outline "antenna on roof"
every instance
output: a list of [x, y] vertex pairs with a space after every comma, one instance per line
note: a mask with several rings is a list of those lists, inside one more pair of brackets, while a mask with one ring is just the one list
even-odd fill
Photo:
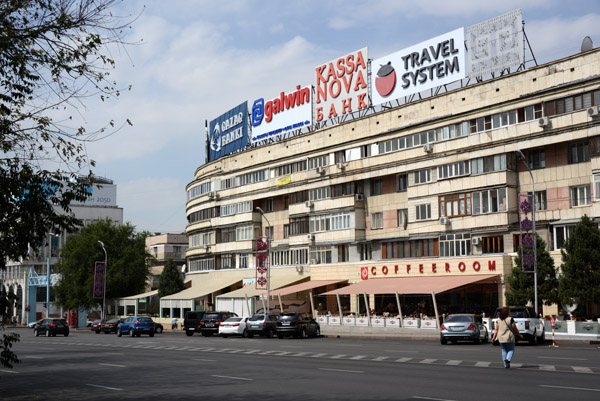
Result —
[[586, 36], [583, 40], [581, 46], [581, 52], [585, 52], [589, 51], [593, 49], [593, 43], [592, 39], [588, 36]]

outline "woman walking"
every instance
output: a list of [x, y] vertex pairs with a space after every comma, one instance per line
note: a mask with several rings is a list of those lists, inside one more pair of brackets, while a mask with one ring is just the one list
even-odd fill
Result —
[[498, 322], [497, 320], [496, 325], [492, 340], [494, 342], [498, 340], [502, 349], [502, 357], [505, 368], [510, 368], [510, 364], [514, 354], [516, 337], [523, 338], [518, 329], [513, 319], [510, 315], [510, 309], [507, 307], [503, 307], [500, 312]]

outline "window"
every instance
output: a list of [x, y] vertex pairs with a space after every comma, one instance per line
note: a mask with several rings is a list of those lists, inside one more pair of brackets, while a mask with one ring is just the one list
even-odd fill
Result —
[[350, 213], [348, 212], [345, 212], [341, 213], [336, 213], [331, 215], [331, 230], [342, 230], [349, 229], [351, 228], [350, 217]]
[[249, 268], [248, 261], [248, 254], [246, 253], [244, 253], [239, 255], [239, 268]]
[[590, 184], [585, 185], [570, 187], [570, 199], [571, 207], [574, 207], [591, 204]]
[[452, 178], [458, 176], [468, 175], [470, 171], [470, 161], [460, 161], [462, 162], [457, 162], [443, 165], [438, 167], [438, 179]]
[[250, 224], [245, 225], [237, 226], [236, 231], [237, 240], [240, 241], [249, 240], [253, 240], [256, 236], [254, 232], [253, 226]]
[[378, 229], [382, 229], [383, 227], [383, 214], [382, 212], [379, 212], [375, 213], [371, 213], [371, 230]]
[[332, 252], [330, 247], [317, 246], [311, 249], [310, 254], [311, 264], [325, 264], [332, 263]]
[[533, 149], [528, 151], [527, 159], [530, 169], [538, 169], [545, 168], [545, 151], [543, 147], [538, 149]]
[[554, 250], [559, 250], [564, 247], [564, 243], [568, 238], [573, 229], [574, 229], [575, 225], [570, 225], [558, 226], [558, 225], [553, 227], [554, 238]]
[[439, 253], [441, 257], [460, 256], [466, 256], [471, 254], [471, 237], [470, 233], [463, 233], [461, 234], [449, 234], [440, 236], [439, 243]]
[[481, 239], [482, 253], [486, 254], [487, 253], [504, 253], [503, 240], [503, 236], [490, 236], [488, 237], [482, 237]]
[[431, 205], [429, 204], [422, 204], [416, 206], [416, 220], [423, 220], [430, 219], [431, 217]]
[[326, 186], [326, 187], [322, 187], [309, 190], [309, 199], [313, 201], [319, 200], [331, 198], [330, 197], [331, 186]]
[[303, 191], [295, 192], [290, 195], [290, 204], [296, 204], [303, 203], [308, 200], [309, 200], [308, 192], [309, 191], [305, 190]]
[[340, 244], [338, 245], [337, 246], [337, 262], [348, 262], [349, 260], [349, 245], [347, 244]]
[[463, 216], [471, 214], [471, 193], [460, 193], [456, 194], [441, 196], [439, 198], [439, 205], [440, 217], [444, 216], [449, 217]]
[[275, 238], [274, 237], [274, 227], [272, 226], [268, 226], [266, 227], [265, 228], [265, 236], [268, 237], [272, 242]]
[[405, 229], [405, 225], [409, 224], [408, 223], [408, 209], [399, 209], [397, 212], [397, 226], [400, 228]]
[[214, 258], [206, 258], [202, 259], [188, 260], [189, 270], [190, 272], [215, 270], [215, 262]]
[[332, 185], [330, 190], [332, 198], [345, 196], [352, 195], [355, 193], [355, 183], [353, 182], [349, 182], [347, 183]]
[[506, 211], [508, 204], [507, 206], [506, 188], [500, 188], [498, 189], [493, 189], [475, 192], [472, 193], [473, 203], [473, 214], [476, 215]]
[[569, 164], [581, 163], [590, 161], [589, 143], [586, 139], [586, 141], [582, 141], [574, 143], [569, 144]]
[[311, 233], [329, 231], [330, 229], [330, 221], [329, 216], [325, 215], [319, 215], [315, 216], [310, 216], [310, 224], [309, 229]]
[[[546, 190], [542, 190], [544, 191], [536, 191], [535, 196], [535, 210], [538, 211], [547, 210], [547, 203]], [[527, 193], [531, 196], [532, 194], [531, 192]]]
[[209, 232], [202, 234], [202, 245], [210, 245], [211, 243], [211, 233]]
[[398, 175], [397, 176], [397, 192], [405, 192], [407, 191], [408, 183], [408, 174], [400, 174]]
[[196, 247], [201, 245], [201, 234], [193, 234], [189, 235], [189, 247]]
[[473, 175], [499, 171], [503, 171], [507, 169], [507, 162], [506, 153], [501, 155], [497, 155], [479, 158], [471, 160], [471, 173]]
[[222, 228], [220, 232], [221, 236], [221, 239], [220, 243], [234, 242], [235, 240], [236, 232], [236, 228], [234, 227], [228, 227], [226, 228]]
[[360, 261], [371, 260], [372, 258], [372, 248], [371, 243], [361, 243], [359, 244], [358, 245], [358, 249], [360, 257]]
[[218, 260], [217, 258], [217, 269], [231, 269], [236, 268], [235, 261], [235, 255], [233, 254], [222, 254]]
[[308, 248], [301, 248], [299, 249], [291, 249], [275, 251], [271, 251], [270, 258], [271, 266], [280, 266], [299, 265], [308, 263]]
[[290, 230], [290, 235], [295, 235], [308, 234], [309, 232], [309, 220], [307, 216], [303, 216], [305, 217], [294, 218], [290, 218], [290, 224], [289, 222]]
[[290, 227], [289, 224], [284, 224], [284, 235], [283, 233], [284, 237], [282, 238], [286, 239], [289, 238]]
[[511, 110], [513, 111], [505, 112], [493, 115], [492, 118], [493, 128], [499, 128], [514, 124], [516, 124], [517, 118], [517, 110]]
[[422, 169], [424, 170], [419, 170], [414, 172], [414, 180], [415, 184], [421, 184], [426, 183], [431, 181], [431, 170], [429, 169]]
[[383, 180], [381, 179], [372, 179], [370, 182], [370, 195], [372, 196], [381, 195], [383, 192]]
[[596, 200], [600, 200], [600, 174], [594, 174], [594, 199]]
[[318, 167], [324, 167], [328, 165], [329, 165], [329, 155], [322, 155], [324, 156], [313, 157], [315, 158], [310, 158], [308, 163], [309, 165], [309, 169], [314, 169]]
[[267, 212], [273, 212], [274, 210], [274, 205], [273, 198], [270, 198], [265, 200], [265, 206], [264, 211]]
[[430, 239], [408, 240], [389, 242], [382, 242], [382, 259], [396, 259], [409, 258], [432, 257], [438, 256], [438, 238], [428, 238]]

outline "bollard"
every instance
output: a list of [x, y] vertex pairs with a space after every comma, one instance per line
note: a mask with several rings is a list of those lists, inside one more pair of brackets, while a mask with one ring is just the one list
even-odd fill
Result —
[[549, 347], [553, 347], [555, 348], [559, 347], [555, 344], [555, 332], [554, 330], [555, 318], [551, 318], [552, 336], [552, 345]]

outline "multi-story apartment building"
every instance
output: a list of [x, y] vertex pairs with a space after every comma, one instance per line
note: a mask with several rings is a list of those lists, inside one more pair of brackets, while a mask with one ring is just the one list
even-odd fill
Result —
[[187, 234], [156, 233], [146, 238], [146, 250], [154, 257], [154, 261], [151, 267], [151, 272], [152, 276], [149, 281], [148, 289], [149, 291], [158, 289], [160, 276], [168, 260], [172, 260], [180, 272], [185, 263], [185, 252], [188, 246]]
[[[334, 295], [320, 297], [314, 309], [364, 311], [364, 299], [377, 311], [400, 295], [408, 313], [429, 308], [427, 298], [416, 296], [405, 279], [423, 278], [426, 288], [421, 293], [430, 295], [437, 287], [446, 292], [437, 299], [441, 311], [490, 311], [502, 305], [519, 243], [519, 194], [532, 193], [531, 170], [535, 186], [536, 232], [545, 239], [556, 262], [560, 266], [560, 249], [570, 230], [583, 214], [600, 219], [600, 75], [600, 50], [592, 50], [543, 65], [515, 72], [384, 110], [292, 138], [231, 154], [200, 166], [187, 189], [188, 277], [193, 278], [192, 288], [171, 297], [187, 308], [204, 307], [255, 278], [255, 238], [261, 234], [270, 238], [271, 281], [285, 276], [288, 284], [300, 280], [340, 282], [356, 286], [337, 301]], [[376, 289], [401, 278], [405, 284], [392, 285], [384, 295]], [[331, 290], [340, 286], [329, 283], [323, 290]], [[449, 288], [438, 286], [440, 281], [450, 283]]]

